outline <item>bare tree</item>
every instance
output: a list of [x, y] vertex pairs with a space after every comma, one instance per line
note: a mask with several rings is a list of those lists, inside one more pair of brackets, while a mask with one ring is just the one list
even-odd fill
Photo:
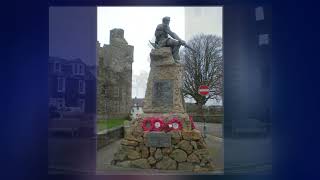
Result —
[[[195, 36], [189, 41], [187, 43], [194, 51], [188, 48], [183, 49], [181, 52], [181, 57], [182, 61], [185, 65], [185, 71], [183, 89], [183, 95], [186, 97], [191, 97], [195, 100], [197, 105], [199, 105], [199, 108], [206, 103], [209, 99], [213, 99], [220, 100], [223, 95], [223, 82], [223, 69], [222, 46], [222, 38], [218, 36], [212, 35], [207, 35], [201, 34]], [[200, 85], [205, 85], [209, 86], [210, 92], [208, 96], [202, 96], [198, 94], [198, 90]]]

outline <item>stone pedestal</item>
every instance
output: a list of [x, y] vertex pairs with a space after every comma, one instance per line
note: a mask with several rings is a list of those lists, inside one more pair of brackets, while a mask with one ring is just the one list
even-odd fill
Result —
[[153, 49], [150, 54], [151, 62], [151, 68], [148, 79], [146, 94], [145, 94], [143, 110], [146, 113], [168, 113], [172, 112], [177, 113], [185, 113], [185, 110], [183, 98], [181, 90], [182, 86], [183, 69], [184, 69], [183, 65], [175, 63], [173, 58], [171, 54], [171, 49], [168, 47], [164, 47], [159, 49]]

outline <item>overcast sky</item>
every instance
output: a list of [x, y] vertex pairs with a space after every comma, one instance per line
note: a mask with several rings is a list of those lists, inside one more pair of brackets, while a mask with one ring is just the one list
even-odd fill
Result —
[[149, 46], [149, 40], [154, 40], [154, 33], [156, 26], [162, 22], [162, 17], [167, 16], [171, 16], [171, 21], [170, 26], [173, 31], [183, 38], [185, 33], [184, 28], [184, 7], [98, 7], [98, 19], [97, 27], [98, 35], [97, 33], [98, 40], [101, 44], [101, 47], [104, 44], [109, 44], [109, 40], [110, 30], [114, 28], [122, 28], [124, 31], [124, 36], [128, 43], [134, 46], [134, 51], [133, 74], [138, 75], [141, 70], [145, 70], [148, 72], [150, 71], [148, 59], [151, 48]]
[[[97, 16], [97, 37], [102, 46], [105, 44], [109, 44], [109, 40], [110, 30], [114, 28], [120, 28], [124, 29], [124, 34], [125, 38], [129, 44], [134, 46], [134, 51], [133, 74], [138, 75], [142, 69], [148, 72], [150, 71], [148, 59], [151, 48], [149, 46], [149, 40], [154, 41], [154, 33], [156, 26], [162, 22], [162, 17], [167, 16], [171, 17], [170, 27], [172, 31], [176, 33], [180, 38], [188, 40], [193, 34], [202, 33], [210, 33], [222, 36], [222, 7], [186, 7], [188, 8], [180, 7], [98, 7]], [[188, 37], [185, 36], [186, 28], [188, 32]], [[184, 20], [187, 16], [188, 20]], [[188, 24], [184, 21], [190, 22]], [[186, 11], [189, 13], [186, 15]], [[194, 15], [191, 11], [194, 11]]]
[[[148, 59], [151, 49], [149, 44], [149, 40], [154, 41], [154, 34], [156, 26], [162, 23], [162, 19], [165, 15], [171, 17], [170, 25], [170, 29], [174, 32], [181, 38], [186, 40], [190, 39], [192, 35], [201, 33], [212, 34], [222, 36], [222, 7], [186, 7], [188, 8], [180, 7], [98, 7], [97, 14], [97, 37], [102, 47], [105, 44], [109, 44], [109, 40], [110, 30], [114, 28], [122, 28], [124, 31], [124, 37], [130, 45], [134, 45], [134, 60], [132, 68], [133, 73], [133, 77], [139, 75], [145, 71], [145, 72], [149, 73], [150, 68], [149, 65], [150, 63]], [[145, 89], [140, 89], [141, 93], [135, 94], [136, 90], [133, 90], [133, 97], [137, 96], [143, 98], [144, 96]]]

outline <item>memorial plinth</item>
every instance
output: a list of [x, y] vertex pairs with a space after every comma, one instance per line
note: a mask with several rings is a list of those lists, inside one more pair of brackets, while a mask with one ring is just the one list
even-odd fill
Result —
[[207, 146], [199, 130], [193, 129], [188, 115], [185, 111], [184, 101], [181, 90], [182, 86], [183, 69], [183, 65], [174, 62], [170, 48], [164, 47], [157, 49], [153, 49], [150, 54], [151, 62], [151, 69], [148, 79], [147, 88], [145, 96], [143, 110], [145, 114], [130, 122], [130, 127], [126, 129], [124, 138], [121, 142], [120, 149], [115, 153], [112, 164], [123, 167], [170, 170], [198, 171], [208, 171], [213, 170], [213, 166]]
[[173, 58], [169, 47], [165, 47], [158, 49], [153, 49], [150, 54], [151, 64], [151, 68], [148, 79], [146, 94], [145, 94], [143, 110], [146, 113], [167, 113], [171, 112], [178, 113], [185, 113], [184, 104], [183, 98], [181, 93], [183, 72], [184, 67], [180, 64], [175, 63]]

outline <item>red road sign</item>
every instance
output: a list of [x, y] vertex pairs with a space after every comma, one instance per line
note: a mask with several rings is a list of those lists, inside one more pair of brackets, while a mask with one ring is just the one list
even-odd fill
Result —
[[201, 95], [205, 96], [209, 94], [209, 87], [205, 85], [201, 85], [199, 88], [198, 93]]

